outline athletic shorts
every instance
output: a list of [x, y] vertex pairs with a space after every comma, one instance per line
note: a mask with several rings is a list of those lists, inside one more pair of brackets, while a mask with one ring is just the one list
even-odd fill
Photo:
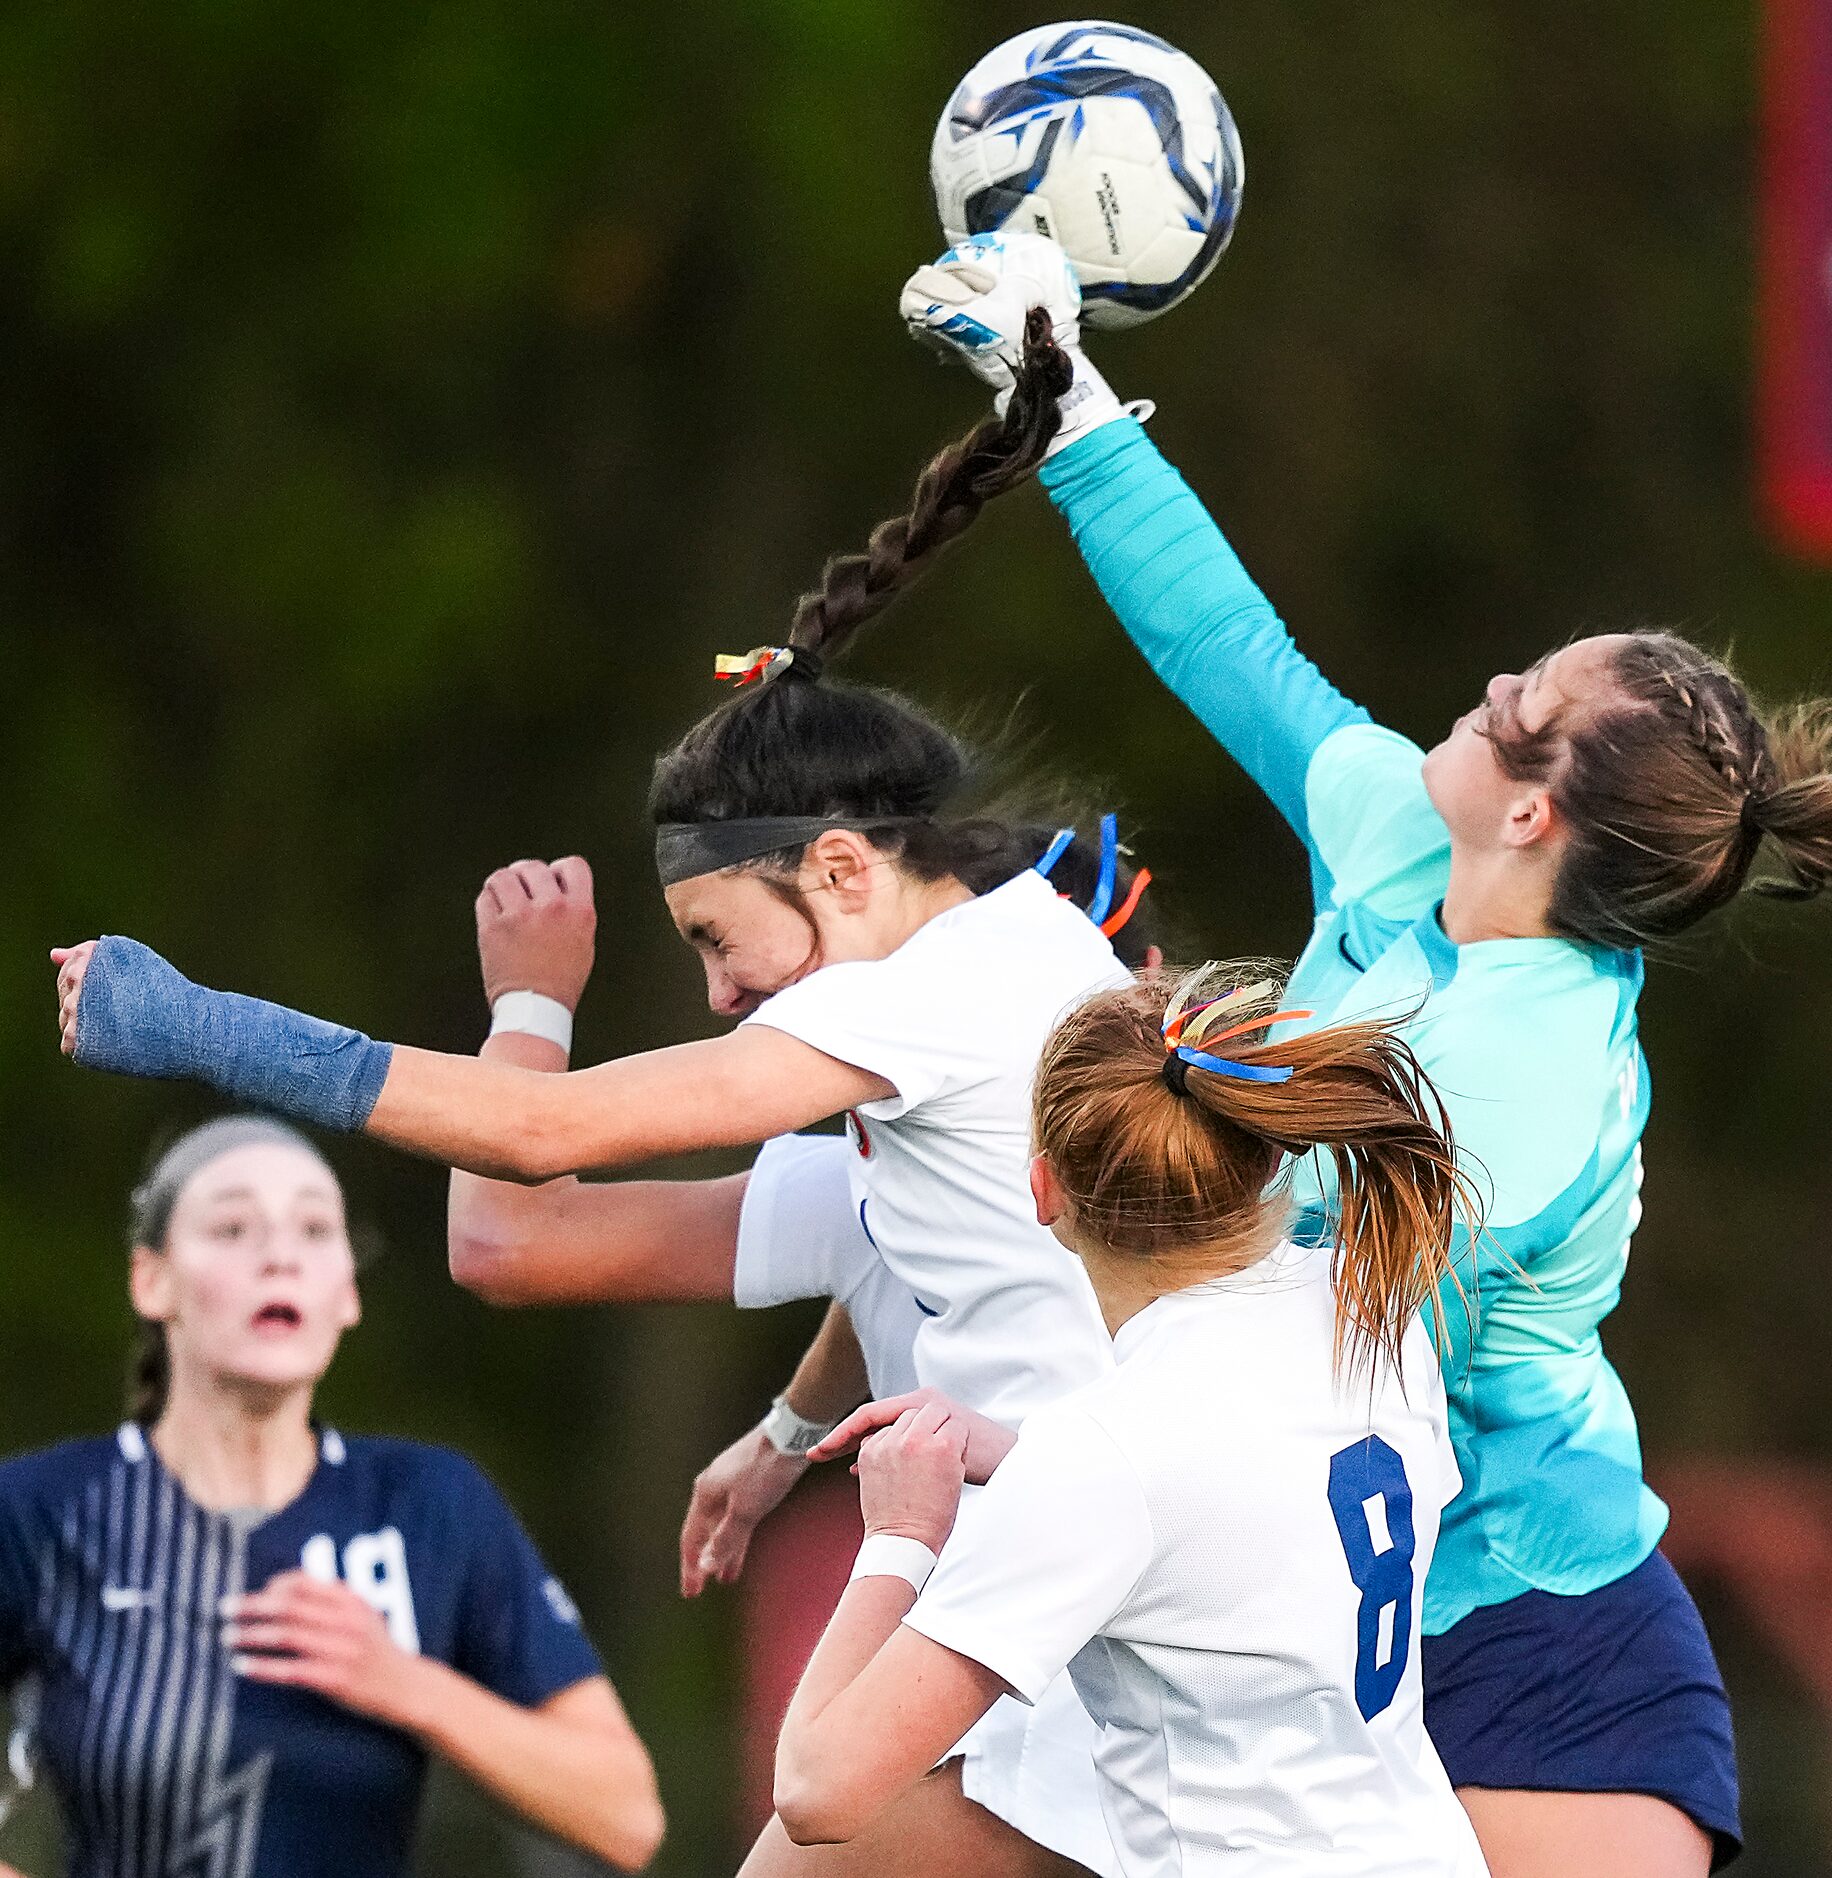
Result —
[[1094, 1756], [1100, 1736], [1065, 1670], [1052, 1681], [1033, 1707], [1003, 1695], [946, 1759], [960, 1758], [963, 1793], [1038, 1844], [1086, 1868], [1098, 1878], [1120, 1878], [1120, 1867], [1105, 1820]]
[[1674, 1804], [1714, 1837], [1714, 1871], [1729, 1863], [1741, 1848], [1738, 1785], [1727, 1696], [1702, 1620], [1682, 1581], [1657, 1551], [1626, 1576], [1585, 1595], [1563, 1596], [1536, 1590], [1473, 1612], [1441, 1636], [1423, 1638], [1422, 1666], [1426, 1725], [1453, 1785], [1515, 1790], [1646, 1793]]

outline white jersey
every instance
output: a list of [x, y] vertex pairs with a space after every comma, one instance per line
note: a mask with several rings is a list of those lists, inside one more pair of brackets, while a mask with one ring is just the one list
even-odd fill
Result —
[[1405, 1339], [1405, 1388], [1387, 1366], [1339, 1383], [1332, 1368], [1334, 1303], [1329, 1250], [1283, 1247], [1246, 1273], [1156, 1301], [1120, 1329], [1115, 1372], [1032, 1417], [989, 1485], [966, 1503], [936, 1571], [905, 1621], [931, 1639], [994, 1670], [1023, 1698], [1035, 1699], [1066, 1664], [1101, 1733], [1097, 1756], [1109, 1828], [1126, 1878], [1401, 1878], [1478, 1878], [1487, 1868], [1422, 1724], [1419, 1604], [1443, 1506], [1459, 1491], [1441, 1380], [1427, 1334], [1416, 1324]]
[[851, 1143], [837, 1135], [789, 1135], [764, 1143], [752, 1168], [741, 1207], [734, 1275], [734, 1301], [742, 1308], [763, 1308], [803, 1299], [829, 1298], [845, 1306], [864, 1355], [873, 1400], [905, 1393], [919, 1387], [912, 1353], [923, 1317], [909, 1288], [890, 1272], [862, 1228], [851, 1194]]
[[1031, 869], [998, 888], [934, 917], [887, 958], [828, 965], [769, 998], [746, 1022], [767, 1025], [888, 1081], [897, 1093], [852, 1114], [851, 1194], [864, 1230], [892, 1273], [911, 1291], [923, 1316], [913, 1351], [919, 1381], [1009, 1425], [1112, 1368], [1112, 1352], [1082, 1266], [1037, 1222], [1028, 1186], [1031, 1089], [1042, 1047], [1059, 1019], [1084, 997], [1130, 979], [1099, 929]]

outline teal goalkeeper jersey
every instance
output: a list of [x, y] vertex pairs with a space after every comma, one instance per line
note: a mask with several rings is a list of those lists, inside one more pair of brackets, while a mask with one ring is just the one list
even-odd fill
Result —
[[[1446, 1514], [1425, 1594], [1424, 1631], [1438, 1635], [1471, 1611], [1535, 1588], [1570, 1595], [1595, 1589], [1633, 1570], [1659, 1541], [1667, 1510], [1642, 1480], [1638, 1436], [1625, 1391], [1602, 1351], [1599, 1325], [1616, 1303], [1639, 1210], [1640, 1150], [1650, 1091], [1636, 1027], [1641, 957], [1548, 938], [1452, 944], [1438, 919], [1450, 867], [1448, 833], [1424, 791], [1421, 750], [1344, 699], [1304, 658], [1203, 507], [1132, 420], [1105, 425], [1046, 465], [1042, 476], [1109, 603], [1160, 676], [1239, 760], [1294, 827], [1309, 856], [1316, 915], [1288, 1000], [1322, 1023], [1369, 1016], [1395, 1018], [1446, 1104], [1460, 1157], [1486, 1208], [1482, 1239], [1456, 1245], [1463, 1298], [1446, 1286], [1438, 1309], [1454, 1446], [1465, 1486]], [[1294, 1168], [1294, 1194], [1311, 1232], [1327, 1231], [1332, 1174], [1326, 1157], [1308, 1156]]]

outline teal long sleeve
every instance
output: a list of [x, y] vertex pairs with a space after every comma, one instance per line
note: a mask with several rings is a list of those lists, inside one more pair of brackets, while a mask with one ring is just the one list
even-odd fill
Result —
[[1369, 721], [1367, 712], [1342, 696], [1301, 652], [1197, 496], [1132, 419], [1105, 424], [1044, 465], [1040, 478], [1065, 519], [1094, 578], [1124, 628], [1165, 684], [1186, 704], [1264, 791], [1311, 850], [1305, 806], [1305, 778], [1312, 755], [1328, 735], [1348, 724]]

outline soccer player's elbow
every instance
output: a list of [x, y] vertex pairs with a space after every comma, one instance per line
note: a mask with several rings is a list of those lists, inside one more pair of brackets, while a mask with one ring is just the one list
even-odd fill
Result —
[[666, 1832], [666, 1817], [659, 1798], [652, 1794], [639, 1804], [625, 1807], [598, 1850], [606, 1861], [621, 1870], [635, 1872], [647, 1867], [659, 1851]]
[[466, 1230], [454, 1224], [448, 1232], [448, 1270], [455, 1283], [488, 1304], [502, 1308], [527, 1302], [515, 1246]]
[[855, 1836], [862, 1822], [837, 1783], [804, 1770], [786, 1765], [779, 1756], [773, 1792], [774, 1808], [790, 1841], [799, 1846], [843, 1843]]

